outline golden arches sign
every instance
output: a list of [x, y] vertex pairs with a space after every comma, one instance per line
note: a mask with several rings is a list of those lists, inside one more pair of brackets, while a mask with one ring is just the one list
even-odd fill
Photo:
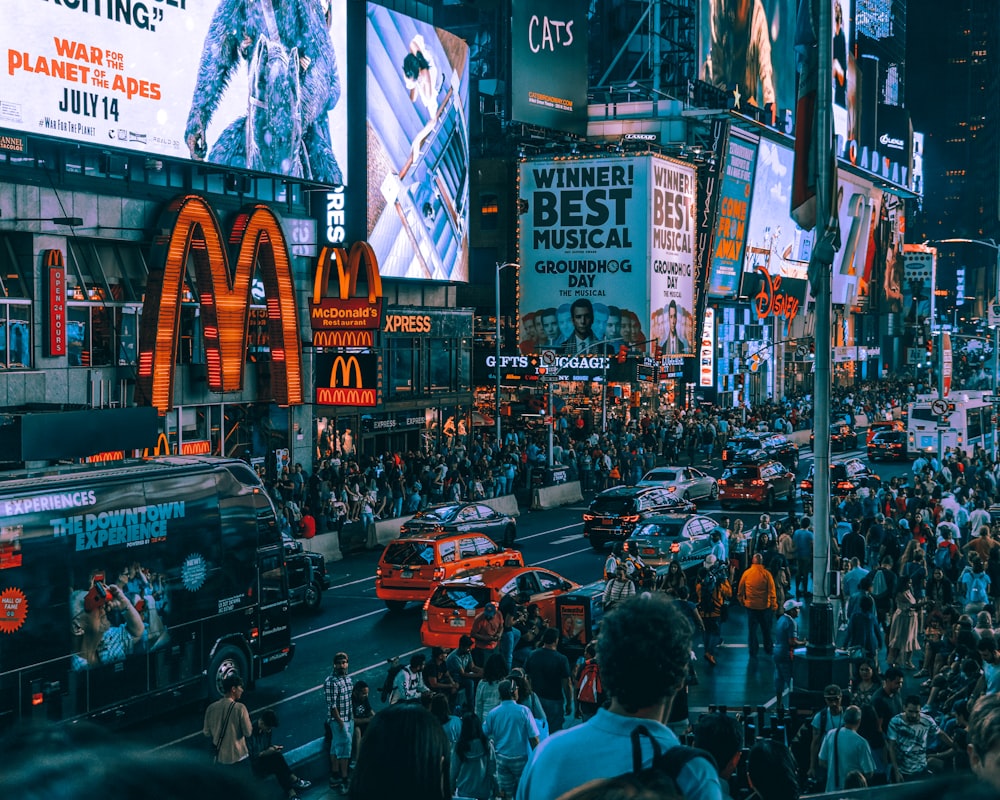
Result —
[[[268, 332], [271, 360], [271, 387], [274, 401], [281, 406], [303, 404], [301, 345], [289, 251], [279, 216], [265, 204], [249, 204], [240, 211], [227, 240], [224, 236], [216, 214], [204, 199], [194, 194], [175, 198], [161, 218], [158, 227], [170, 233], [155, 240], [140, 329], [136, 402], [153, 406], [163, 415], [173, 407], [173, 385], [182, 294], [189, 261], [193, 266], [200, 297], [209, 390], [218, 393], [240, 391], [243, 386], [251, 282], [256, 264], [263, 281], [268, 311]], [[235, 258], [235, 268], [230, 268], [230, 258]]]
[[[373, 250], [367, 242], [357, 242], [349, 249], [325, 247], [321, 250], [317, 263], [310, 309], [310, 324], [314, 332], [339, 331], [369, 331], [364, 346], [372, 346], [374, 339], [374, 331], [380, 328], [383, 302], [381, 281], [377, 260]], [[356, 297], [358, 276], [363, 265], [366, 275], [367, 297]], [[327, 296], [333, 276], [337, 277], [337, 294], [332, 297]], [[313, 346], [324, 346], [317, 342], [314, 335]]]

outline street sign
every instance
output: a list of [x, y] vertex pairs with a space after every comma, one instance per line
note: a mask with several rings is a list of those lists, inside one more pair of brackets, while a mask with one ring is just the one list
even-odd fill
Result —
[[936, 399], [931, 404], [931, 410], [934, 415], [939, 417], [948, 414], [948, 401], [941, 399]]
[[985, 402], [996, 403], [1000, 403], [1000, 395], [984, 395], [983, 399]]
[[544, 374], [540, 376], [540, 381], [544, 383], [554, 383], [563, 380], [562, 376], [558, 374]]

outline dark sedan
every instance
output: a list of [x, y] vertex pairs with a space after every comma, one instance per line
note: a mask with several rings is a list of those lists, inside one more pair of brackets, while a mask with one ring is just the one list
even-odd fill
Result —
[[[864, 487], [875, 493], [881, 486], [881, 479], [862, 461], [856, 458], [852, 458], [845, 461], [832, 461], [830, 465], [830, 473], [831, 495], [842, 499], [850, 492]], [[814, 471], [814, 466], [811, 466], [807, 476], [800, 484], [800, 491], [805, 495], [811, 497], [813, 493]]]
[[908, 460], [909, 456], [907, 443], [908, 435], [905, 431], [891, 430], [881, 430], [876, 433], [869, 442], [867, 446], [868, 457], [870, 461], [881, 460]]
[[723, 464], [737, 463], [741, 461], [752, 461], [760, 459], [758, 453], [763, 453], [768, 459], [777, 461], [794, 471], [798, 469], [799, 463], [799, 447], [782, 434], [761, 433], [741, 436], [730, 439], [722, 453]]
[[675, 514], [663, 514], [649, 517], [637, 524], [629, 541], [630, 550], [651, 566], [664, 565], [675, 559], [679, 560], [685, 570], [700, 565], [712, 550], [711, 531], [720, 525], [714, 519], [701, 515]]
[[[852, 426], [842, 422], [838, 422], [830, 425], [830, 451], [833, 452], [838, 450], [845, 451], [857, 449], [859, 438], [857, 432]], [[810, 439], [810, 447], [814, 448], [815, 445], [814, 440], [815, 434], [811, 432]]]
[[496, 511], [485, 503], [446, 503], [432, 506], [420, 512], [400, 527], [400, 537], [446, 532], [453, 533], [471, 532], [483, 533], [506, 547], [512, 546], [516, 538], [516, 520], [510, 516]]

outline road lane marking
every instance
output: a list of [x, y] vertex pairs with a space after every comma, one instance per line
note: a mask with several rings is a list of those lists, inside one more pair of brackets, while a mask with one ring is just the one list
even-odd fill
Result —
[[302, 638], [333, 629], [372, 616], [387, 613], [388, 609], [383, 608], [344, 620], [319, 628], [296, 635], [292, 637], [292, 641]]
[[557, 556], [546, 559], [536, 562], [536, 565], [540, 565], [548, 563], [574, 555], [590, 551], [590, 546], [582, 549], [573, 551]]
[[558, 528], [550, 529], [534, 534], [526, 536], [519, 536], [516, 541], [522, 541], [539, 537], [566, 530], [582, 525], [582, 522], [578, 522], [570, 525], [566, 525]]
[[[296, 694], [269, 704], [267, 708], [273, 708], [304, 697], [317, 692], [324, 690], [325, 682], [304, 690]], [[186, 736], [170, 741], [153, 748], [152, 752], [154, 752], [178, 745], [195, 738], [204, 736], [200, 730]], [[388, 668], [388, 660], [384, 659], [376, 663], [350, 673], [351, 678], [382, 668]], [[398, 655], [399, 663], [407, 663], [407, 658], [412, 655], [428, 649], [422, 646]]]
[[344, 588], [360, 583], [369, 582], [369, 581], [374, 582], [376, 576], [372, 576], [342, 584], [332, 585], [329, 590]]
[[582, 536], [582, 534], [576, 534], [574, 535], [566, 536], [552, 541], [548, 544], [553, 545], [557, 545], [566, 543], [580, 539]]

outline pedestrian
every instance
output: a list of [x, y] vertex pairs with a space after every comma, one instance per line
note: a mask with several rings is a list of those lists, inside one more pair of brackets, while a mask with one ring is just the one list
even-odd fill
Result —
[[483, 675], [476, 689], [475, 702], [475, 712], [480, 719], [484, 719], [491, 710], [499, 704], [499, 683], [503, 680], [507, 673], [502, 656], [498, 653], [493, 653], [487, 660], [483, 671]]
[[889, 664], [895, 666], [902, 657], [904, 669], [913, 669], [912, 654], [920, 649], [917, 611], [919, 606], [910, 589], [911, 583], [908, 577], [903, 576], [898, 579], [896, 594], [894, 600], [895, 610], [892, 617], [887, 642], [887, 650], [886, 659]]
[[798, 638], [797, 619], [803, 604], [799, 600], [789, 599], [783, 605], [783, 613], [774, 626], [774, 676], [776, 699], [776, 708], [784, 708], [784, 690], [790, 687], [792, 676], [792, 662], [795, 649], [804, 646], [807, 642]]
[[209, 705], [205, 712], [203, 724], [203, 735], [212, 741], [215, 763], [228, 766], [249, 764], [250, 754], [247, 739], [253, 732], [248, 710], [240, 701], [244, 691], [244, 683], [240, 676], [232, 674], [223, 679], [222, 685], [224, 696]]
[[635, 595], [636, 591], [634, 582], [628, 579], [625, 565], [620, 564], [616, 567], [614, 576], [605, 584], [603, 595], [603, 605], [606, 610], [610, 610], [616, 605]]
[[1000, 695], [992, 694], [980, 698], [972, 707], [968, 727], [968, 754], [972, 771], [980, 781], [992, 787], [995, 791], [1000, 792]]
[[487, 660], [497, 649], [503, 630], [503, 618], [499, 611], [498, 603], [488, 602], [482, 611], [474, 618], [470, 633], [476, 647], [472, 650], [473, 662], [480, 667], [484, 667]]
[[876, 768], [869, 744], [858, 732], [862, 717], [862, 709], [852, 704], [843, 711], [843, 725], [828, 732], [822, 742], [819, 753], [819, 765], [826, 773], [825, 792], [833, 792], [845, 788], [846, 779], [849, 773], [856, 771], [862, 773], [867, 781], [874, 775]]
[[812, 573], [813, 561], [814, 534], [810, 526], [810, 521], [808, 517], [803, 517], [799, 527], [793, 534], [793, 542], [796, 560], [795, 577], [795, 595], [799, 600], [804, 599], [809, 591], [810, 579]]
[[[604, 689], [610, 698], [610, 706], [599, 709], [592, 719], [549, 737], [537, 750], [522, 777], [517, 794], [518, 800], [554, 800], [563, 794], [590, 781], [621, 775], [633, 769], [633, 730], [656, 741], [664, 754], [681, 744], [674, 733], [662, 722], [685, 676], [690, 657], [691, 628], [673, 602], [659, 593], [644, 593], [629, 600], [603, 617], [598, 638], [597, 653]], [[677, 777], [677, 785], [686, 797], [702, 800], [721, 800], [722, 794], [715, 768], [707, 759], [696, 757], [686, 762]], [[652, 747], [643, 747], [642, 768], [652, 763]]]
[[411, 800], [451, 800], [451, 748], [439, 722], [419, 704], [396, 704], [380, 711], [370, 725], [358, 758], [357, 766], [351, 779], [348, 793], [350, 800], [392, 800], [396, 798]]
[[499, 683], [500, 702], [485, 718], [482, 729], [492, 742], [496, 753], [497, 781], [501, 797], [513, 798], [532, 751], [539, 743], [539, 731], [530, 710], [517, 702], [518, 689], [515, 682], [506, 678]]
[[426, 656], [422, 653], [417, 653], [411, 656], [409, 664], [398, 671], [393, 681], [393, 686], [389, 701], [392, 704], [403, 702], [413, 703], [418, 702], [425, 696], [429, 695], [431, 691], [424, 681], [423, 674], [426, 663]]
[[256, 776], [263, 778], [273, 774], [289, 799], [299, 798], [298, 791], [311, 788], [312, 782], [302, 779], [292, 772], [282, 752], [282, 747], [272, 743], [272, 732], [279, 724], [277, 714], [271, 709], [265, 709], [258, 719], [252, 735], [248, 741], [251, 758], [251, 767]]
[[348, 674], [348, 655], [343, 652], [337, 652], [333, 659], [333, 671], [324, 682], [324, 694], [328, 711], [327, 720], [331, 733], [329, 759], [331, 776], [329, 781], [330, 787], [340, 794], [347, 794], [350, 758], [353, 744], [354, 726], [352, 698], [353, 694], [353, 681]]
[[797, 764], [794, 757], [788, 747], [780, 741], [763, 738], [759, 738], [749, 752], [747, 762], [747, 779], [749, 786], [754, 792], [754, 796], [760, 800], [798, 800], [800, 793]]
[[492, 743], [483, 730], [483, 724], [473, 712], [463, 714], [461, 732], [452, 752], [451, 763], [451, 783], [456, 797], [468, 800], [492, 800], [499, 791], [496, 780], [496, 754]]
[[922, 779], [930, 776], [927, 758], [928, 742], [932, 734], [936, 735], [939, 742], [949, 748], [953, 746], [952, 740], [939, 726], [934, 718], [921, 712], [921, 698], [917, 695], [910, 695], [905, 698], [903, 712], [893, 717], [889, 724], [886, 736], [889, 758], [895, 782], [908, 782]]
[[750, 658], [756, 658], [760, 645], [758, 641], [758, 629], [763, 640], [764, 652], [769, 655], [773, 654], [772, 627], [778, 606], [774, 580], [770, 572], [763, 565], [762, 554], [756, 553], [752, 557], [750, 566], [742, 576], [738, 586], [737, 595], [740, 602], [747, 609], [748, 627], [748, 649]]
[[559, 631], [555, 628], [549, 628], [543, 633], [541, 647], [533, 651], [528, 657], [525, 668], [530, 679], [533, 690], [539, 697], [547, 719], [550, 734], [562, 729], [566, 715], [572, 714], [572, 688], [570, 678], [570, 666], [567, 657], [557, 650]]
[[706, 660], [713, 668], [717, 662], [716, 651], [722, 639], [721, 627], [723, 614], [727, 611], [727, 606], [732, 594], [732, 589], [728, 579], [728, 572], [720, 572], [717, 566], [715, 557], [711, 554], [705, 557], [704, 565], [699, 570], [698, 581], [695, 588], [698, 610], [704, 624], [703, 642]]
[[819, 754], [824, 737], [831, 731], [843, 726], [843, 695], [841, 687], [835, 684], [830, 684], [824, 688], [824, 699], [825, 707], [814, 714], [811, 723], [812, 731], [808, 777], [822, 785], [826, 782], [820, 773], [819, 762]]
[[471, 653], [473, 641], [470, 635], [463, 634], [459, 640], [458, 647], [449, 654], [445, 663], [450, 675], [454, 678], [458, 685], [460, 690], [456, 698], [464, 710], [472, 710], [474, 706], [476, 681], [482, 677], [483, 670], [474, 664]]

